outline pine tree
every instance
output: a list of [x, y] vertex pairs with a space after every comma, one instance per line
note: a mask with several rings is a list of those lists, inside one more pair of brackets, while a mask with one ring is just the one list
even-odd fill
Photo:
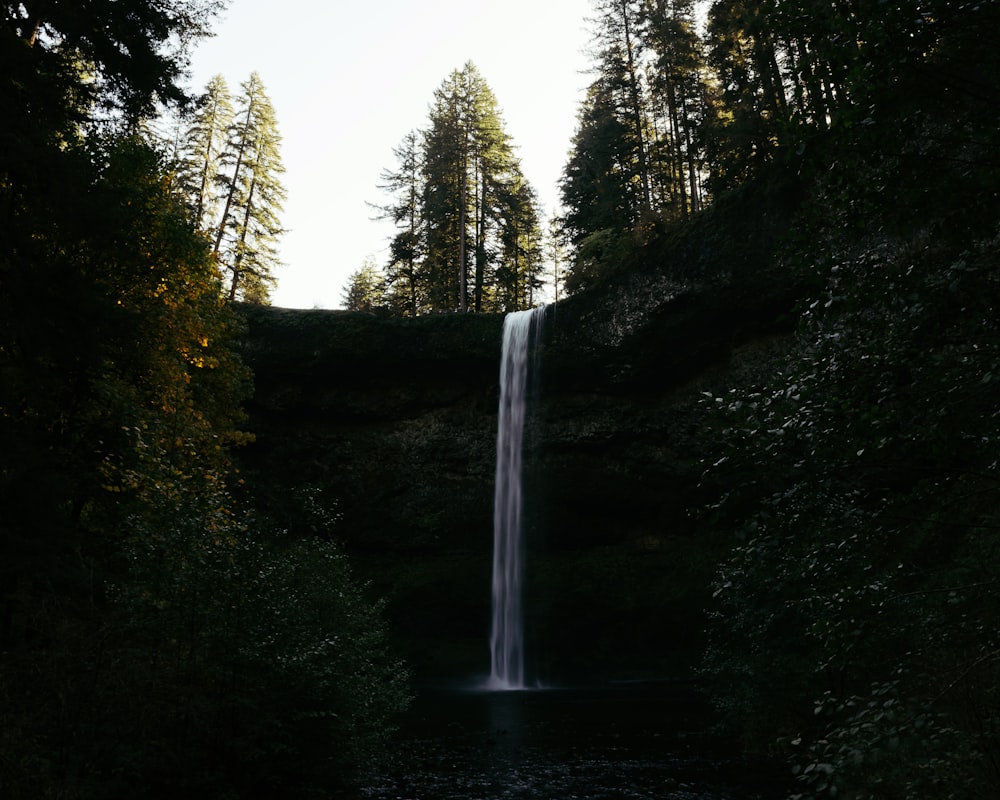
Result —
[[779, 140], [778, 133], [786, 104], [783, 81], [778, 68], [779, 55], [776, 51], [776, 38], [768, 28], [758, 3], [745, 0], [719, 0], [709, 10], [707, 34], [709, 64], [715, 72], [718, 89], [711, 114], [707, 120], [708, 152], [712, 167], [712, 183], [716, 192], [728, 189], [745, 182], [771, 160]]
[[466, 311], [468, 307], [469, 259], [470, 246], [469, 227], [470, 188], [469, 181], [472, 129], [475, 123], [473, 95], [477, 89], [478, 73], [467, 69], [454, 71], [436, 91], [430, 117], [430, 128], [425, 134], [425, 195], [424, 204], [428, 227], [426, 269], [432, 307], [438, 310], [449, 308]]
[[467, 62], [462, 69], [453, 71], [435, 92], [428, 129], [410, 132], [393, 152], [397, 160], [397, 168], [383, 172], [380, 188], [393, 198], [387, 205], [375, 206], [380, 218], [391, 220], [397, 228], [390, 241], [390, 257], [384, 271], [387, 306], [395, 312], [411, 315], [443, 310], [476, 311], [513, 310], [528, 307], [541, 281], [541, 238], [537, 197], [523, 174], [504, 126], [495, 96], [472, 62]]
[[637, 184], [634, 167], [634, 150], [628, 125], [621, 118], [613, 89], [603, 77], [599, 77], [591, 86], [579, 113], [577, 131], [574, 136], [569, 158], [560, 183], [562, 202], [566, 209], [563, 222], [568, 242], [578, 248], [585, 237], [598, 231], [607, 230], [618, 236], [627, 235], [638, 223], [640, 210], [636, 190]]
[[638, 196], [640, 217], [649, 217], [652, 207], [652, 199], [650, 175], [648, 106], [643, 85], [641, 63], [643, 56], [643, 47], [638, 32], [639, 10], [634, 0], [597, 0], [597, 43], [600, 61], [599, 69], [608, 87], [613, 87], [622, 122], [628, 126], [634, 154], [634, 171], [639, 184]]
[[550, 266], [552, 271], [553, 302], [558, 302], [560, 298], [560, 292], [563, 286], [565, 265], [567, 260], [564, 241], [565, 237], [562, 222], [558, 216], [552, 215], [549, 219], [545, 233], [544, 246], [544, 255]]
[[536, 292], [542, 287], [543, 242], [537, 196], [533, 188], [521, 176], [517, 176], [505, 189], [503, 199], [505, 208], [503, 216], [504, 220], [501, 236], [502, 256], [497, 272], [498, 305], [506, 312], [535, 306]]
[[178, 171], [181, 189], [189, 198], [196, 227], [202, 230], [210, 229], [217, 212], [219, 165], [234, 115], [231, 94], [223, 75], [216, 75], [208, 83], [203, 94], [199, 99], [181, 143]]
[[383, 183], [378, 187], [393, 196], [392, 204], [377, 207], [380, 219], [390, 219], [398, 229], [390, 243], [390, 259], [384, 271], [390, 305], [406, 315], [415, 316], [422, 310], [423, 293], [420, 287], [419, 268], [424, 248], [423, 235], [425, 230], [423, 210], [424, 189], [423, 158], [420, 146], [420, 133], [415, 130], [408, 133], [393, 152], [397, 159], [397, 171], [386, 170], [382, 174]]
[[352, 311], [362, 311], [370, 312], [385, 308], [385, 293], [386, 285], [385, 280], [374, 258], [368, 257], [361, 267], [351, 275], [344, 289], [343, 300], [345, 309]]
[[[484, 311], [500, 307], [496, 295], [496, 279], [503, 248], [502, 233], [512, 222], [510, 200], [523, 177], [502, 120], [496, 98], [472, 62], [453, 72], [436, 92], [430, 116], [430, 127], [424, 137], [424, 190], [423, 207], [426, 227], [424, 271], [431, 308]], [[535, 218], [532, 224], [537, 228], [537, 209], [532, 207]]]
[[277, 177], [284, 172], [279, 149], [281, 140], [274, 111], [259, 75], [255, 71], [242, 85], [235, 118], [230, 126], [225, 149], [220, 160], [218, 181], [222, 194], [220, 199], [222, 210], [215, 229], [214, 251], [224, 271], [229, 273], [229, 298], [258, 303], [268, 303], [270, 289], [275, 283], [273, 271], [278, 264], [276, 242], [283, 230], [278, 217], [287, 193]]
[[702, 164], [705, 158], [698, 144], [698, 132], [705, 113], [706, 88], [704, 82], [705, 61], [699, 38], [695, 29], [693, 0], [644, 0], [640, 20], [642, 37], [649, 52], [648, 83], [652, 97], [651, 110], [655, 132], [653, 147], [658, 181], [661, 188], [660, 207], [670, 216], [684, 217], [699, 210], [702, 202]]

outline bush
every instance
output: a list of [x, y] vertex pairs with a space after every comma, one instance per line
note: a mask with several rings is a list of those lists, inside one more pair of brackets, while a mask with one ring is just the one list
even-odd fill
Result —
[[[182, 515], [166, 537], [142, 530], [130, 541], [130, 573], [117, 592], [134, 654], [149, 663], [146, 677], [154, 701], [134, 742], [135, 780], [163, 797], [188, 796], [270, 797], [291, 791], [297, 796], [323, 796], [344, 789], [390, 731], [393, 716], [406, 705], [407, 671], [389, 651], [380, 602], [369, 599], [337, 545], [314, 536], [293, 541], [281, 535], [262, 535], [232, 524], [205, 531], [203, 512], [185, 522]], [[122, 724], [135, 717], [128, 712]]]
[[716, 484], [739, 484], [718, 510], [739, 535], [731, 555], [719, 569], [707, 670], [724, 716], [742, 721], [747, 741], [766, 742], [796, 765], [806, 797], [852, 796], [857, 798], [980, 797], [1000, 790], [995, 733], [1000, 715], [995, 676], [1000, 659], [1000, 639], [989, 621], [1000, 615], [995, 588], [1000, 551], [995, 533], [1000, 474], [996, 453], [1000, 423], [991, 388], [1000, 372], [1000, 346], [994, 306], [1000, 237], [958, 251], [915, 240], [907, 246], [879, 245], [837, 258], [827, 289], [805, 316], [798, 348], [767, 385], [707, 399], [725, 430], [728, 449], [705, 460]]

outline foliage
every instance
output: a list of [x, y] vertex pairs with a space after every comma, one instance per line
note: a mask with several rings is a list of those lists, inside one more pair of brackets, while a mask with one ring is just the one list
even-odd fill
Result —
[[128, 622], [127, 641], [156, 667], [145, 676], [163, 705], [150, 708], [137, 735], [123, 738], [142, 743], [136, 775], [140, 786], [156, 775], [162, 796], [213, 796], [218, 793], [244, 797], [266, 797], [294, 786], [301, 796], [327, 796], [330, 791], [346, 787], [374, 748], [389, 731], [389, 718], [405, 704], [406, 670], [389, 654], [380, 604], [370, 600], [352, 575], [345, 557], [333, 543], [314, 535], [296, 538], [257, 534], [222, 514], [225, 501], [213, 515], [213, 508], [170, 509], [173, 530], [147, 529], [141, 518], [135, 518], [127, 552], [130, 567], [116, 594]]
[[222, 74], [212, 77], [192, 109], [181, 109], [176, 115], [163, 117], [176, 130], [168, 146], [172, 152], [175, 189], [187, 199], [195, 226], [213, 242], [213, 253], [223, 274], [228, 276], [228, 299], [266, 304], [276, 280], [274, 272], [279, 265], [276, 242], [284, 231], [280, 219], [287, 193], [279, 178], [285, 171], [280, 152], [281, 139], [275, 112], [259, 74], [253, 73], [240, 86], [240, 94], [234, 99]]
[[595, 77], [580, 108], [578, 124], [560, 186], [564, 206], [563, 223], [565, 236], [576, 252], [569, 270], [570, 283], [582, 289], [590, 279], [573, 280], [572, 272], [589, 270], [580, 251], [585, 240], [604, 229], [642, 245], [659, 222], [686, 219], [705, 204], [705, 146], [700, 133], [708, 114], [705, 57], [695, 29], [694, 8], [690, 2], [595, 0]]
[[[811, 292], [790, 357], [748, 387], [706, 397], [704, 491], [719, 494], [702, 523], [737, 534], [732, 552], [718, 567], [704, 672], [723, 720], [741, 731], [746, 743], [794, 762], [804, 797], [974, 797], [997, 792], [997, 638], [988, 621], [996, 618], [997, 417], [990, 390], [996, 374], [997, 162], [998, 58], [973, 31], [996, 23], [996, 8], [984, 4], [902, 3], [875, 14], [870, 8], [717, 0], [710, 6], [703, 45], [686, 49], [677, 6], [598, 2], [599, 73], [584, 105], [564, 179], [565, 231], [576, 252], [566, 288], [586, 290], [638, 259], [686, 281], [711, 281], [739, 291], [775, 292], [776, 283]], [[655, 203], [652, 225], [641, 210], [669, 159], [655, 162], [658, 125], [633, 121], [656, 119], [654, 92], [668, 90], [670, 58], [683, 50], [708, 78], [699, 95], [690, 84], [691, 114], [670, 132], [682, 135], [713, 205], [682, 225]]]
[[282, 232], [279, 217], [286, 194], [278, 176], [285, 171], [280, 156], [281, 139], [274, 110], [259, 75], [255, 71], [241, 86], [241, 94], [236, 103], [236, 113], [228, 127], [225, 145], [220, 153], [214, 179], [220, 190], [219, 215], [214, 221], [214, 252], [229, 275], [229, 300], [242, 299], [249, 302], [266, 303], [275, 280], [273, 271], [277, 263], [276, 240]]
[[373, 259], [365, 262], [349, 279], [343, 298], [344, 308], [349, 311], [361, 311], [370, 312], [385, 308], [386, 294], [385, 280]]
[[137, 504], [123, 522], [122, 570], [109, 589], [110, 606], [97, 618], [65, 626], [46, 649], [46, 662], [16, 661], [3, 675], [5, 688], [27, 687], [26, 695], [8, 699], [5, 716], [21, 740], [7, 742], [0, 777], [8, 798], [60, 796], [98, 798], [140, 794], [146, 797], [268, 797], [294, 789], [297, 796], [326, 796], [346, 787], [390, 729], [390, 718], [406, 701], [406, 672], [389, 652], [380, 608], [352, 576], [345, 557], [332, 542], [312, 535], [293, 539], [270, 532], [258, 533], [231, 515], [232, 503], [218, 482], [193, 493], [188, 479], [177, 478], [151, 503]]
[[209, 21], [223, 8], [221, 0], [130, 0], [126, 10], [115, 0], [97, 0], [86, 4], [37, 2], [5, 3], [3, 15], [3, 57], [10, 71], [5, 70], [2, 102], [6, 108], [18, 109], [18, 123], [27, 122], [44, 142], [67, 131], [67, 127], [82, 122], [94, 112], [109, 113], [132, 125], [151, 115], [155, 102], [175, 103], [186, 99], [178, 84], [187, 63], [187, 48], [193, 41], [207, 34]]
[[211, 230], [215, 227], [213, 223], [219, 212], [220, 189], [219, 184], [220, 163], [227, 143], [227, 136], [235, 114], [231, 93], [223, 76], [217, 74], [208, 83], [203, 94], [198, 98], [178, 147], [176, 172], [179, 189], [191, 201], [194, 224], [199, 230]]
[[[709, 204], [782, 170], [818, 182], [835, 209], [854, 208], [853, 224], [864, 227], [871, 212], [884, 219], [887, 206], [900, 208], [900, 221], [921, 213], [937, 217], [946, 201], [957, 214], [967, 191], [988, 192], [977, 164], [993, 162], [987, 142], [995, 139], [994, 108], [1000, 79], [996, 54], [978, 32], [998, 23], [996, 8], [990, 4], [908, 0], [888, 8], [869, 3], [835, 6], [802, 0], [792, 2], [716, 0], [707, 5], [704, 29], [697, 34], [692, 4], [678, 0], [594, 0], [595, 78], [580, 109], [577, 130], [561, 183], [565, 236], [576, 252], [589, 236], [605, 229], [633, 234], [640, 248], [652, 231], [688, 218]], [[928, 166], [948, 171], [957, 178], [930, 191], [920, 178]]]
[[874, 245], [840, 257], [832, 267], [827, 293], [809, 307], [799, 346], [784, 368], [756, 391], [709, 398], [726, 420], [724, 452], [712, 455], [706, 479], [733, 489], [717, 506], [729, 524], [738, 524], [739, 543], [719, 571], [708, 670], [728, 720], [744, 719], [748, 738], [770, 738], [776, 749], [795, 761], [807, 796], [905, 797], [924, 796], [974, 797], [1000, 786], [994, 735], [1000, 708], [993, 676], [1000, 656], [996, 634], [984, 620], [996, 618], [996, 518], [998, 417], [987, 392], [1000, 363], [994, 303], [1000, 239], [992, 238], [961, 251], [918, 240], [908, 247]]
[[399, 168], [384, 172], [382, 188], [394, 196], [393, 203], [378, 210], [398, 227], [390, 246], [390, 259], [384, 270], [389, 309], [413, 316], [430, 311], [450, 310], [484, 312], [528, 308], [534, 303], [535, 292], [541, 285], [542, 258], [540, 213], [536, 194], [524, 178], [503, 123], [495, 96], [472, 62], [452, 72], [435, 92], [427, 130], [410, 132], [394, 151]]
[[625, 127], [616, 115], [608, 93], [599, 82], [591, 87], [588, 97], [589, 102], [581, 111], [570, 159], [566, 166], [561, 186], [562, 198], [567, 208], [563, 223], [569, 241], [577, 246], [588, 236], [599, 230], [608, 230], [622, 234], [630, 232], [637, 222], [638, 211], [634, 197], [634, 176], [630, 175], [629, 165], [632, 161], [628, 143], [623, 141]]
[[94, 122], [109, 107], [134, 131], [153, 94], [180, 98], [173, 81], [183, 59], [167, 46], [190, 33], [187, 15], [197, 4], [134, 2], [126, 15], [118, 3], [88, 3], [85, 18], [65, 4], [8, 6], [1, 55], [15, 65], [0, 84], [4, 147], [0, 152], [0, 783], [0, 795], [12, 798], [62, 798], [272, 796], [275, 791], [332, 792], [366, 756], [403, 700], [403, 672], [385, 648], [378, 604], [369, 602], [335, 546], [307, 538], [293, 542], [247, 521], [227, 488], [238, 480], [229, 461], [231, 449], [249, 438], [240, 429], [250, 376], [233, 349], [242, 326], [223, 296], [210, 242], [197, 230], [163, 157], [140, 136]]

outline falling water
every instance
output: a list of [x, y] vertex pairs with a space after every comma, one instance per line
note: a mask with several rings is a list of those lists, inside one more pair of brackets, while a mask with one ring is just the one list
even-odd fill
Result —
[[525, 420], [530, 346], [533, 332], [537, 340], [544, 317], [544, 306], [535, 309], [507, 314], [503, 326], [500, 377], [500, 400], [498, 424], [494, 511], [494, 550], [492, 590], [491, 672], [488, 687], [497, 690], [525, 689], [524, 662], [524, 622], [522, 600], [522, 585], [524, 561], [521, 537], [522, 507], [522, 445]]

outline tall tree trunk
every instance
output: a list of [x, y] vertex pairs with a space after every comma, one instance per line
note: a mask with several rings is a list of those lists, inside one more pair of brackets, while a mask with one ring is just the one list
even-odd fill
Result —
[[688, 206], [688, 202], [684, 171], [684, 154], [681, 144], [682, 138], [680, 116], [678, 112], [678, 101], [675, 83], [673, 75], [667, 75], [667, 99], [669, 119], [673, 133], [671, 147], [673, 152], [677, 186], [679, 193], [679, 216], [683, 218], [687, 217], [690, 211]]
[[642, 216], [648, 216], [651, 210], [651, 196], [647, 153], [640, 88], [636, 70], [634, 50], [627, 0], [621, 0], [620, 6], [622, 17], [624, 41], [626, 53], [632, 115], [636, 133], [638, 149], [640, 181], [642, 189], [641, 208]]
[[256, 177], [251, 182], [248, 194], [239, 244], [234, 260], [232, 268], [232, 278], [229, 296], [229, 301], [234, 301], [236, 297], [239, 280], [242, 274], [241, 269], [243, 258], [243, 248], [245, 247], [251, 212], [252, 204], [256, 183]]
[[466, 207], [467, 201], [466, 195], [467, 191], [467, 142], [463, 140], [463, 146], [459, 180], [459, 205], [458, 246], [459, 250], [458, 259], [458, 275], [459, 309], [462, 313], [467, 313], [467, 280], [466, 257], [466, 219], [467, 211]]
[[241, 171], [246, 144], [244, 139], [241, 143], [233, 175], [217, 233], [213, 249], [213, 254], [218, 255], [221, 246], [221, 242], [224, 235], [225, 227], [233, 202], [235, 195], [240, 172]]
[[200, 176], [198, 196], [196, 207], [196, 224], [199, 229], [203, 227], [205, 208], [205, 203], [208, 193], [208, 186], [213, 163], [213, 145], [218, 118], [218, 105], [216, 104], [212, 111], [210, 132], [207, 138], [205, 151]]
[[409, 285], [409, 298], [411, 315], [416, 318], [418, 310], [416, 278], [416, 265], [414, 255], [417, 238], [417, 195], [415, 181], [410, 186], [409, 220], [410, 242], [410, 251], [407, 257], [407, 277]]
[[[695, 163], [692, 131], [690, 125], [684, 125], [684, 133], [685, 155], [688, 173], [690, 208], [692, 215], [701, 209], [701, 200], [698, 183], [697, 172]], [[682, 96], [680, 102], [682, 117], [687, 121], [687, 100]]]

